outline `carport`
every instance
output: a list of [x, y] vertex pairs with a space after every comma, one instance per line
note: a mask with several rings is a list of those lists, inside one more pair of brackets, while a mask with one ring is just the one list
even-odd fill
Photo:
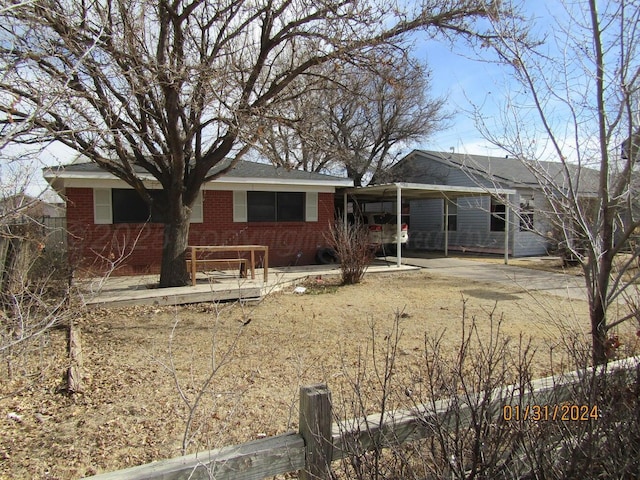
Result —
[[[468, 197], [491, 196], [503, 201], [505, 208], [504, 255], [504, 263], [508, 264], [509, 230], [509, 196], [516, 194], [515, 190], [494, 188], [490, 189], [479, 187], [469, 187], [397, 182], [392, 183], [359, 187], [353, 187], [342, 190], [345, 212], [349, 196], [357, 201], [396, 201], [396, 215], [397, 239], [396, 251], [397, 258], [396, 265], [401, 267], [402, 257], [400, 238], [401, 234], [401, 208], [403, 199], [407, 200], [420, 199], [433, 199], [454, 200], [461, 197]], [[448, 216], [449, 202], [444, 201], [444, 237], [445, 257], [448, 256]], [[344, 215], [345, 223], [348, 216]]]

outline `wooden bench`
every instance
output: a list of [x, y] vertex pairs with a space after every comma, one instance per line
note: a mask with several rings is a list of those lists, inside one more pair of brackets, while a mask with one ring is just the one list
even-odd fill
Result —
[[[199, 262], [198, 257], [198, 253], [221, 253], [241, 255], [241, 252], [247, 252], [249, 255], [248, 264], [251, 270], [251, 279], [255, 279], [256, 256], [256, 252], [263, 252], [263, 277], [265, 284], [268, 279], [268, 256], [269, 247], [264, 245], [215, 245], [205, 246], [192, 245], [187, 247], [190, 252], [190, 259], [195, 259], [194, 265], [192, 265], [191, 274], [194, 286], [195, 284], [196, 269]], [[222, 262], [235, 260], [237, 264], [243, 258], [232, 259], [218, 259]]]
[[[247, 264], [248, 260], [244, 258], [225, 258], [223, 259], [196, 259], [195, 265], [192, 265], [192, 259], [187, 259], [186, 262], [187, 270], [191, 272], [192, 280], [192, 285], [196, 286], [196, 280], [195, 271], [201, 271], [218, 270], [229, 269], [230, 266], [239, 266], [239, 274], [241, 278], [246, 278], [247, 274]], [[223, 266], [228, 268], [220, 268]]]

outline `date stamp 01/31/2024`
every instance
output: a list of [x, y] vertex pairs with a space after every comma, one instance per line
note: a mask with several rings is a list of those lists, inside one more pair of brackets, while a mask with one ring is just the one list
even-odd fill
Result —
[[547, 405], [543, 404], [522, 405], [504, 405], [502, 409], [502, 416], [504, 421], [589, 421], [598, 419], [600, 413], [597, 405], [573, 404], [566, 403], [562, 404], [551, 404]]

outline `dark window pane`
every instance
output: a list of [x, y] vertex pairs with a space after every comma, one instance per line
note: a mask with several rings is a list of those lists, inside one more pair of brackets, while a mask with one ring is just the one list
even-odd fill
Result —
[[[148, 205], [136, 191], [132, 189], [112, 189], [112, 201], [113, 223], [144, 223], [148, 222], [161, 223], [165, 223], [165, 215], [155, 209], [151, 215]], [[153, 190], [149, 192], [153, 199], [159, 198], [162, 193], [160, 190]]]
[[305, 193], [301, 192], [259, 192], [251, 191], [247, 193], [247, 213], [249, 222], [282, 222], [305, 221]]
[[492, 203], [491, 208], [491, 231], [504, 232], [505, 230], [506, 207], [504, 204]]
[[263, 222], [276, 221], [276, 197], [275, 192], [259, 192], [249, 191], [247, 194], [247, 213], [249, 222]]
[[305, 221], [305, 194], [300, 192], [277, 192], [277, 221], [283, 222], [292, 221]]
[[112, 189], [112, 199], [113, 223], [144, 223], [150, 220], [150, 214], [149, 207], [135, 190], [131, 189]]

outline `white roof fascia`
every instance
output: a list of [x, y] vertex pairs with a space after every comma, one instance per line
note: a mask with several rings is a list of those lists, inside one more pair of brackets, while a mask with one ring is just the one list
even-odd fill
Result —
[[[203, 189], [210, 190], [257, 190], [266, 186], [275, 187], [290, 191], [295, 187], [305, 187], [305, 190], [333, 192], [337, 187], [353, 187], [353, 181], [349, 179], [323, 180], [266, 178], [250, 177], [244, 178], [223, 176], [203, 184]], [[59, 185], [62, 180], [62, 187], [69, 187], [90, 188], [122, 185], [129, 186], [126, 182], [108, 172], [56, 172], [49, 170], [42, 175], [51, 184]], [[138, 175], [144, 182], [150, 185], [159, 185], [158, 180], [149, 173]]]
[[421, 187], [427, 186], [430, 190], [437, 191], [451, 192], [468, 193], [478, 193], [486, 195], [490, 194], [495, 195], [512, 195], [516, 194], [516, 190], [514, 189], [479, 187], [468, 187], [444, 185], [411, 183], [399, 182], [394, 185], [399, 185], [401, 189], [422, 189]]
[[366, 194], [374, 194], [377, 192], [394, 191], [399, 188], [402, 190], [421, 190], [427, 192], [459, 194], [474, 195], [512, 195], [516, 194], [516, 190], [512, 189], [495, 188], [473, 187], [452, 186], [448, 185], [399, 182], [397, 183], [384, 184], [361, 187], [355, 187], [347, 189], [345, 193], [356, 195], [359, 193]]
[[330, 193], [335, 193], [336, 187], [332, 185], [318, 185], [295, 183], [291, 184], [275, 183], [249, 183], [241, 182], [221, 184], [214, 182], [203, 185], [203, 190], [212, 191], [270, 191], [293, 192], [298, 192], [303, 191], [307, 192]]
[[305, 186], [310, 187], [338, 188], [339, 187], [352, 187], [354, 182], [350, 179], [322, 180], [302, 179], [258, 178], [260, 177], [247, 177], [241, 178], [228, 176], [228, 177], [223, 176], [204, 184], [204, 189], [228, 190], [232, 189], [245, 190], [250, 186], [254, 187], [268, 185], [275, 185], [295, 187]]

